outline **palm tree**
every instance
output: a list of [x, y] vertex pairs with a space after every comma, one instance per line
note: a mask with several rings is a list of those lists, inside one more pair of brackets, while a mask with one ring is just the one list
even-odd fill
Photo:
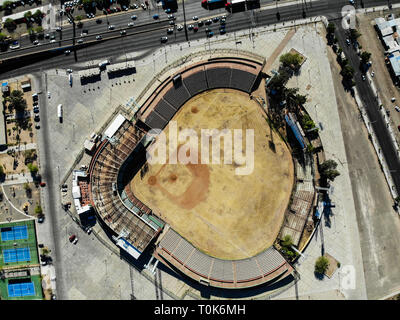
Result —
[[10, 109], [14, 109], [17, 112], [23, 112], [25, 109], [27, 105], [26, 101], [23, 96], [23, 92], [19, 90], [13, 90], [10, 95], [11, 96], [7, 97], [7, 101], [9, 102], [9, 107]]

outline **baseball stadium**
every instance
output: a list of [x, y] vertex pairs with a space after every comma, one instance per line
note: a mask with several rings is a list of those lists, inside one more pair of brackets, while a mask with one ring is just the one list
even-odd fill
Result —
[[[315, 196], [312, 173], [306, 170], [293, 158], [290, 146], [270, 124], [265, 106], [255, 94], [264, 78], [265, 58], [250, 54], [222, 54], [191, 60], [175, 67], [156, 79], [138, 102], [138, 109], [134, 117], [119, 113], [103, 134], [103, 140], [94, 152], [89, 168], [90, 182], [89, 187], [90, 201], [103, 227], [110, 231], [116, 244], [137, 259], [146, 250], [151, 250], [152, 255], [168, 267], [185, 275], [205, 285], [230, 289], [250, 287], [266, 283], [274, 283], [291, 274], [294, 269], [274, 245], [276, 240], [287, 234], [291, 235], [294, 245], [298, 245]], [[196, 149], [199, 154], [191, 154], [182, 142], [173, 141], [172, 137], [179, 131], [190, 129], [199, 136], [202, 129], [254, 131], [253, 169], [249, 174], [237, 175], [235, 170], [246, 165], [239, 161], [225, 162], [224, 143], [219, 144], [216, 149], [222, 155], [218, 164], [211, 161], [207, 163], [193, 162], [184, 163], [169, 161], [170, 152], [165, 163], [149, 163], [145, 153], [155, 148], [159, 136], [152, 134], [153, 129], [160, 129], [167, 138], [167, 148], [179, 154], [200, 158], [201, 148]], [[242, 146], [242, 155], [247, 146], [247, 139]]]

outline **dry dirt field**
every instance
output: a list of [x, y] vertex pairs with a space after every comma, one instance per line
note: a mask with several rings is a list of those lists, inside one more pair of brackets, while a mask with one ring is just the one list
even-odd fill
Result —
[[[260, 107], [257, 103], [251, 100], [248, 95], [238, 91], [225, 89], [219, 89], [206, 92], [195, 97], [188, 101], [173, 118], [177, 125], [179, 134], [180, 129], [193, 128], [200, 138], [200, 129], [212, 128], [221, 129], [254, 129], [254, 171], [248, 175], [234, 175], [238, 163], [223, 164], [223, 155], [221, 151], [221, 164], [168, 164], [149, 164], [147, 173], [143, 176], [138, 172], [131, 183], [131, 187], [136, 196], [158, 214], [178, 232], [195, 246], [209, 255], [223, 259], [243, 259], [253, 256], [272, 245], [280, 229], [293, 186], [294, 170], [290, 152], [278, 135], [271, 130]], [[168, 139], [171, 122], [164, 130]], [[225, 146], [221, 138], [221, 149]], [[271, 146], [271, 140], [275, 146], [275, 151]], [[247, 147], [243, 142], [243, 151]]]

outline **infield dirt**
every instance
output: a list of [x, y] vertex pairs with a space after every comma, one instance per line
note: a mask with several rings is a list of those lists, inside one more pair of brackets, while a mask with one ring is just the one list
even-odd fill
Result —
[[[292, 191], [294, 176], [292, 157], [287, 147], [277, 133], [271, 129], [260, 106], [245, 93], [230, 89], [216, 89], [199, 94], [188, 101], [172, 119], [177, 122], [178, 130], [189, 128], [195, 130], [200, 138], [200, 129], [254, 129], [254, 171], [248, 175], [235, 175], [238, 163], [223, 164], [223, 152], [221, 152], [221, 164], [157, 164], [149, 164], [145, 174], [138, 172], [133, 179], [130, 186], [134, 194], [182, 236], [203, 252], [216, 258], [235, 260], [249, 258], [271, 246], [278, 235]], [[164, 130], [168, 142], [169, 125]], [[225, 146], [221, 140], [221, 149]]]

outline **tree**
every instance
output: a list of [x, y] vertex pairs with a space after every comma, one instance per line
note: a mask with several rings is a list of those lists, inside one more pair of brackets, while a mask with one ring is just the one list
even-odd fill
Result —
[[315, 128], [315, 123], [310, 117], [308, 114], [304, 114], [301, 120], [301, 123], [304, 130], [307, 131], [312, 129]]
[[91, 7], [92, 5], [93, 0], [83, 0], [82, 3], [85, 7]]
[[82, 20], [82, 17], [83, 16], [79, 15], [75, 17], [75, 20], [79, 22], [80, 21]]
[[370, 59], [371, 55], [371, 53], [366, 51], [362, 52], [360, 56], [361, 58], [362, 63], [367, 64]]
[[0, 33], [0, 42], [4, 41], [5, 40], [7, 36], [3, 33]]
[[33, 163], [29, 163], [27, 166], [32, 175], [36, 175], [38, 171], [38, 167], [37, 166], [32, 164]]
[[352, 79], [354, 75], [354, 71], [353, 67], [347, 64], [345, 64], [341, 72], [342, 76], [346, 79]]
[[32, 16], [32, 12], [31, 11], [27, 11], [24, 15], [24, 17], [27, 21], [28, 23], [29, 21]]
[[293, 244], [292, 239], [290, 235], [285, 235], [285, 236], [282, 241], [281, 245], [285, 247], [290, 248], [292, 245]]
[[34, 210], [35, 214], [40, 215], [44, 212], [43, 211], [40, 205], [36, 205], [35, 209]]
[[285, 53], [287, 54], [283, 54], [280, 58], [280, 62], [281, 62], [283, 66], [293, 68], [291, 69], [296, 69], [299, 67], [302, 60], [301, 56], [297, 53], [294, 54], [290, 53]]
[[13, 90], [10, 94], [10, 95], [11, 96], [7, 97], [7, 101], [9, 101], [9, 108], [13, 109], [17, 112], [23, 112], [25, 109], [27, 105], [26, 101], [23, 96], [23, 92], [19, 90]]
[[10, 18], [7, 18], [5, 22], [4, 23], [4, 27], [10, 32], [14, 31], [16, 28], [16, 24], [14, 20]]
[[350, 29], [350, 38], [354, 41], [356, 41], [361, 35], [361, 33], [355, 29]]
[[329, 262], [327, 258], [323, 256], [322, 256], [318, 258], [315, 264], [315, 272], [320, 274], [324, 274], [328, 268], [329, 266]]
[[334, 181], [335, 178], [341, 174], [336, 170], [337, 164], [334, 160], [327, 160], [321, 164], [320, 167], [320, 173], [323, 178], [328, 179], [332, 181]]
[[42, 12], [38, 9], [38, 11], [37, 9], [33, 15], [33, 18], [37, 19], [42, 17], [43, 16]]
[[36, 33], [42, 33], [43, 31], [43, 27], [39, 26], [34, 29]]
[[335, 25], [333, 23], [329, 23], [327, 27], [327, 30], [328, 34], [333, 34], [335, 30]]

